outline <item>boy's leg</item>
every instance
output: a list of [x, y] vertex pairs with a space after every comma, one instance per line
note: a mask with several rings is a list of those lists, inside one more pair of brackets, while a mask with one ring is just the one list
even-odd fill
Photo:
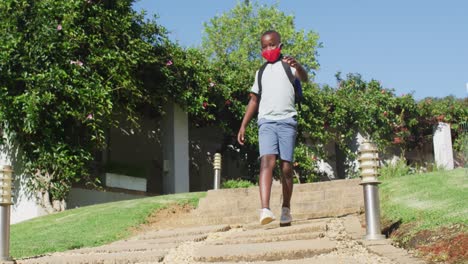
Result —
[[281, 176], [282, 188], [283, 198], [283, 202], [282, 207], [290, 208], [290, 201], [292, 196], [293, 190], [293, 171], [291, 162], [282, 160], [281, 161], [280, 165], [282, 174]]
[[282, 120], [279, 124], [278, 138], [280, 157], [280, 164], [282, 176], [281, 178], [282, 182], [283, 199], [282, 210], [280, 221], [280, 226], [287, 226], [291, 224], [292, 220], [290, 209], [290, 203], [292, 195], [293, 189], [293, 174], [292, 163], [294, 155], [294, 148], [296, 139], [297, 131], [296, 129], [297, 125], [297, 121], [293, 118], [287, 118], [289, 119]]
[[282, 120], [280, 124], [280, 128], [278, 132], [279, 145], [280, 159], [280, 164], [282, 176], [281, 178], [282, 182], [283, 198], [283, 207], [290, 208], [290, 202], [292, 194], [293, 188], [293, 172], [292, 163], [294, 155], [294, 148], [296, 139], [297, 131], [296, 129], [297, 125], [297, 121], [293, 118], [287, 118], [289, 119]]
[[259, 149], [261, 160], [259, 180], [259, 185], [261, 204], [261, 208], [269, 208], [270, 202], [271, 186], [272, 184], [273, 172], [276, 162], [276, 158], [278, 153], [278, 138], [276, 129], [277, 129], [276, 121], [261, 119], [258, 121], [259, 127]]
[[273, 172], [276, 160], [276, 154], [268, 154], [261, 157], [261, 162], [259, 180], [259, 185], [261, 204], [262, 208], [270, 208], [270, 200], [272, 181], [273, 176]]

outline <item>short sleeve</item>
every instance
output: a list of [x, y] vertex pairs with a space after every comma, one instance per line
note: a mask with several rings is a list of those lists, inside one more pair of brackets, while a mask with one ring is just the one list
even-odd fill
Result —
[[290, 66], [291, 70], [291, 71], [294, 77], [297, 78], [296, 73], [297, 70], [295, 69], [297, 68], [291, 67]]
[[253, 84], [250, 92], [258, 95], [259, 90], [258, 83], [258, 69], [255, 74], [255, 80]]

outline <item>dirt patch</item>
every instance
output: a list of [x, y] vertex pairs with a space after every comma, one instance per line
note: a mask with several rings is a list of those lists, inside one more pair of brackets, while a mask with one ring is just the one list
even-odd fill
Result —
[[[414, 231], [417, 226], [417, 223], [404, 223], [399, 225], [388, 234], [397, 246], [402, 247], [415, 253], [415, 255], [426, 260], [430, 263], [447, 263], [449, 264], [468, 263], [468, 227], [465, 225], [459, 224], [443, 227], [433, 230], [423, 230], [416, 232]], [[388, 225], [392, 222], [383, 220], [384, 229], [392, 230]]]
[[465, 234], [459, 234], [449, 239], [445, 239], [445, 238], [438, 242], [431, 243], [431, 244], [417, 247], [418, 251], [424, 254], [425, 258], [432, 261], [445, 261], [448, 263], [468, 263], [468, 234], [464, 233]]
[[187, 204], [172, 204], [166, 208], [158, 210], [154, 212], [146, 219], [145, 223], [137, 227], [132, 229], [131, 232], [136, 235], [142, 233], [153, 230], [157, 230], [170, 228], [174, 227], [176, 222], [183, 218], [188, 217], [195, 208], [193, 205]]

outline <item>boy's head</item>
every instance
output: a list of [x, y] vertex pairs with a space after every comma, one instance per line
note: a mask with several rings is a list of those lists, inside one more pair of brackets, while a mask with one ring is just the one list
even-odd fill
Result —
[[266, 49], [270, 49], [279, 47], [280, 49], [282, 45], [281, 41], [281, 37], [279, 33], [277, 31], [273, 30], [268, 30], [263, 33], [261, 37], [261, 43], [262, 51]]
[[272, 30], [270, 30], [263, 33], [261, 38], [261, 42], [262, 56], [269, 62], [275, 62], [280, 58], [281, 48], [282, 47], [281, 38], [280, 34], [276, 31]]

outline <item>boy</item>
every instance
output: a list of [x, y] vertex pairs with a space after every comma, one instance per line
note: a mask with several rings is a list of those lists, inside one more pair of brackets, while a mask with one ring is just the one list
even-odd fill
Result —
[[245, 130], [248, 124], [258, 109], [259, 143], [259, 148], [261, 163], [259, 181], [261, 205], [260, 223], [264, 225], [276, 220], [269, 206], [273, 172], [277, 157], [279, 155], [282, 178], [281, 178], [283, 197], [282, 211], [280, 221], [280, 226], [290, 225], [292, 218], [290, 212], [290, 202], [293, 190], [292, 163], [297, 130], [295, 103], [295, 90], [288, 77], [281, 61], [286, 62], [291, 68], [292, 74], [301, 81], [307, 81], [307, 72], [295, 59], [289, 56], [281, 56], [281, 49], [282, 45], [280, 35], [277, 31], [270, 30], [262, 34], [261, 39], [262, 56], [268, 61], [261, 78], [261, 94], [259, 94], [258, 75], [259, 71], [257, 71], [255, 81], [251, 90], [251, 95], [237, 138], [240, 145], [245, 145]]

